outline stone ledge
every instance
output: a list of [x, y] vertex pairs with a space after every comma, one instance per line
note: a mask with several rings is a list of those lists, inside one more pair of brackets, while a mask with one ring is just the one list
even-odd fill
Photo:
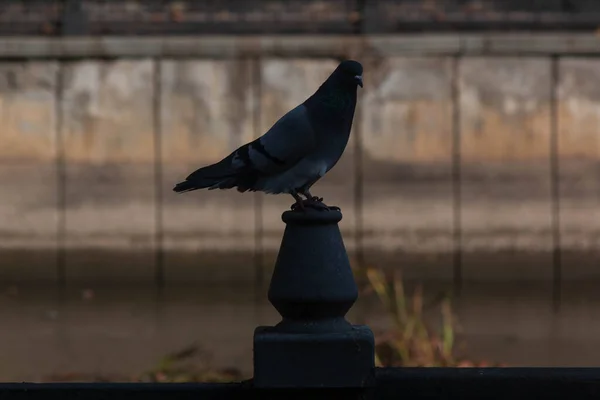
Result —
[[594, 34], [569, 33], [553, 34], [548, 33], [532, 34], [482, 33], [478, 34], [449, 34], [397, 35], [390, 36], [376, 35], [363, 36], [333, 35], [313, 35], [289, 36], [218, 36], [214, 35], [167, 37], [85, 37], [69, 38], [17, 37], [3, 38], [0, 42], [0, 57], [7, 59], [37, 59], [73, 58], [166, 57], [226, 59], [257, 56], [288, 57], [338, 58], [359, 55], [398, 56], [415, 54], [422, 55], [570, 55], [578, 54], [600, 55], [600, 37]]

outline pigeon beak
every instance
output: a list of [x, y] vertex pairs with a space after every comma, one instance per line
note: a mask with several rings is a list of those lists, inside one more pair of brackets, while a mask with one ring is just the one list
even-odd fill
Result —
[[363, 88], [363, 79], [362, 75], [357, 75], [354, 77], [357, 82], [358, 85], [362, 88]]

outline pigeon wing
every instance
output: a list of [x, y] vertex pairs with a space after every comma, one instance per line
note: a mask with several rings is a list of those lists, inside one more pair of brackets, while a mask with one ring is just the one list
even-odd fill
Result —
[[174, 190], [180, 192], [208, 187], [210, 189], [225, 189], [232, 188], [237, 186], [239, 191], [254, 190], [254, 185], [259, 178], [276, 175], [292, 167], [314, 149], [316, 145], [316, 139], [305, 105], [299, 105], [284, 115], [264, 134], [255, 140], [240, 147], [218, 163], [198, 169], [188, 176], [185, 181], [177, 185]]
[[[316, 138], [308, 117], [307, 110], [304, 105], [300, 105], [283, 116], [262, 136], [247, 145], [248, 157], [237, 157], [242, 161], [238, 166], [242, 168], [250, 167], [258, 171], [263, 175], [272, 175], [277, 174], [290, 168], [309, 153], [316, 145]], [[233, 166], [237, 166], [234, 155]], [[244, 146], [238, 150], [242, 150]]]

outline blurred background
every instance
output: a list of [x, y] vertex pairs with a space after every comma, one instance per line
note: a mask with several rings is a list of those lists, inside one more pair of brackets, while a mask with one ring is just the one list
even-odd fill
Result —
[[366, 68], [351, 140], [343, 159], [313, 191], [343, 209], [342, 231], [363, 295], [348, 316], [352, 322], [369, 324], [377, 334], [379, 362], [384, 365], [440, 365], [591, 366], [600, 361], [600, 290], [600, 72], [600, 3], [596, 0], [201, 0], [193, 1], [7, 0], [0, 2], [0, 376], [0, 380], [145, 380], [229, 379], [251, 376], [253, 330], [257, 325], [278, 323], [278, 315], [265, 297], [284, 226], [279, 215], [293, 203], [292, 197], [216, 191], [175, 195], [170, 188], [194, 169], [216, 161], [269, 128], [279, 117], [312, 94], [342, 58], [354, 58]]

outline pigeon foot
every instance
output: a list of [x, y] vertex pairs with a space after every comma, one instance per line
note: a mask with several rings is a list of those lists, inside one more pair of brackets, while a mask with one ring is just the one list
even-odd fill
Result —
[[315, 196], [311, 197], [313, 198], [308, 199], [295, 203], [291, 206], [291, 210], [296, 211], [306, 211], [307, 208], [311, 208], [320, 211], [327, 211], [334, 210], [339, 211], [339, 207], [332, 207], [328, 206], [322, 202], [323, 198], [319, 198]]

